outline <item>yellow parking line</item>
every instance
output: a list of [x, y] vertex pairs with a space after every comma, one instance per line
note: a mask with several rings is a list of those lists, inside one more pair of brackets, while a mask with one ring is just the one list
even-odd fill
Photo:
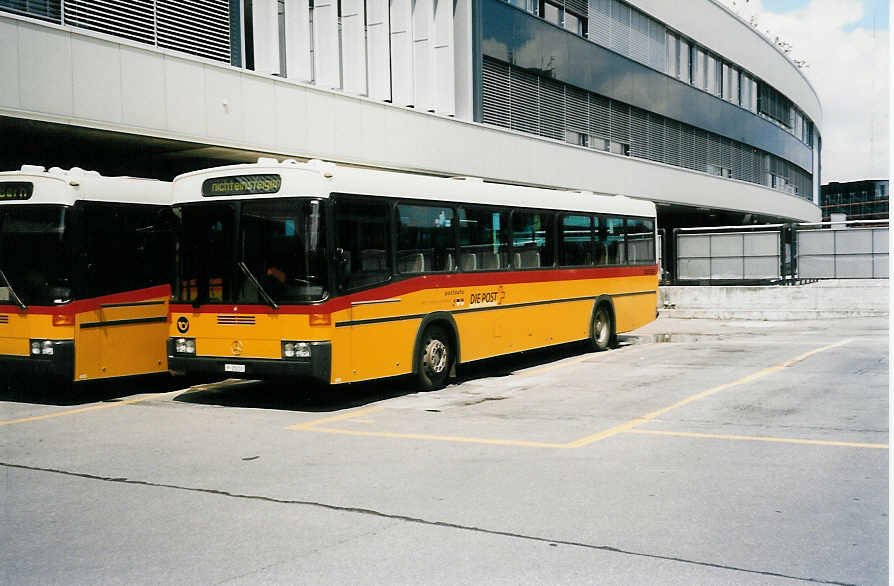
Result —
[[290, 430], [307, 430], [313, 428], [317, 432], [316, 426], [329, 423], [351, 419], [370, 413], [383, 410], [383, 407], [376, 405], [367, 407], [332, 416], [297, 424], [287, 427]]
[[785, 443], [807, 445], [846, 447], [874, 449], [889, 449], [887, 444], [868, 443], [805, 439], [758, 436], [751, 436], [716, 434], [689, 432], [665, 431], [632, 429], [627, 432], [637, 434], [693, 438], [750, 441], [777, 443]]
[[[178, 394], [184, 393], [183, 389], [175, 391], [146, 395], [130, 399], [118, 401], [101, 403], [85, 407], [60, 411], [43, 415], [0, 421], [0, 426], [3, 426], [49, 419], [74, 415], [89, 412], [113, 408], [143, 402], [148, 400], [161, 398]], [[192, 392], [188, 390], [184, 392]]]
[[794, 365], [816, 354], [850, 343], [853, 339], [847, 339], [812, 350], [784, 362], [764, 369], [731, 382], [722, 384], [690, 396], [665, 407], [592, 435], [581, 438], [568, 444], [574, 447], [582, 447], [632, 429], [657, 418], [670, 411], [736, 386], [744, 385]]
[[[382, 406], [376, 405], [291, 426], [286, 429], [352, 436], [424, 440], [445, 442], [560, 449], [573, 449], [580, 448], [619, 434], [632, 431], [637, 427], [655, 419], [670, 411], [733, 387], [749, 383], [794, 365], [816, 354], [850, 343], [853, 339], [847, 339], [820, 347], [773, 366], [761, 370], [731, 382], [722, 384], [695, 394], [662, 408], [599, 432], [565, 443], [552, 443], [521, 440], [481, 438], [472, 437], [350, 430], [319, 426], [326, 424], [353, 419], [369, 413], [384, 410]], [[850, 445], [854, 447], [888, 447], [878, 444], [850, 444], [846, 442], [826, 442], [819, 440], [792, 440], [787, 443], [800, 443], [822, 445]], [[572, 361], [564, 361], [560, 364], [552, 365], [523, 373], [528, 375], [582, 361], [590, 357], [585, 355]], [[763, 440], [755, 439], [753, 441], [774, 441], [771, 439]], [[729, 438], [735, 436], [723, 436]]]
[[447, 436], [423, 434], [380, 432], [376, 432], [314, 427], [310, 431], [332, 434], [367, 437], [377, 437], [397, 439], [406, 439], [460, 443], [494, 445], [539, 448], [567, 448], [567, 444], [559, 444], [518, 440], [497, 439], [459, 436]]

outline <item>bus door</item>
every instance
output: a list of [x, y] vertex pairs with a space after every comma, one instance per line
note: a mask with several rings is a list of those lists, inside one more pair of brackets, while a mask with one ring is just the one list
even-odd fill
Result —
[[333, 341], [333, 382], [347, 382], [351, 380], [363, 380], [409, 372], [412, 367], [412, 335], [406, 342], [404, 331], [412, 326], [399, 318], [408, 311], [400, 298], [390, 295], [387, 286], [393, 279], [393, 261], [390, 244], [392, 204], [385, 200], [370, 198], [340, 197], [335, 200], [335, 275], [338, 294], [350, 299], [344, 314], [336, 317], [335, 335], [338, 339]]
[[170, 214], [168, 210], [154, 206], [92, 202], [80, 202], [84, 244], [80, 251], [79, 270], [81, 277], [80, 289], [85, 309], [77, 314], [75, 320], [75, 380], [82, 380], [163, 372], [167, 371], [166, 344], [168, 333], [168, 309], [174, 253]]

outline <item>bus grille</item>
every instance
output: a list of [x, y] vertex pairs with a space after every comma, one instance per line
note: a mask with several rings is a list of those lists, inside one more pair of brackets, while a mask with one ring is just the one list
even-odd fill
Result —
[[218, 315], [217, 320], [217, 325], [255, 325], [256, 318], [252, 315]]
[[3, 314], [1, 315], [0, 316], [0, 324], [8, 324], [9, 320], [9, 316], [4, 314]]

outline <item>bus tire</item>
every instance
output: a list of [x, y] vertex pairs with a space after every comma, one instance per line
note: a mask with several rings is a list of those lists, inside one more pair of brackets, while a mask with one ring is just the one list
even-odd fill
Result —
[[597, 306], [593, 314], [590, 333], [590, 346], [595, 351], [604, 351], [611, 348], [616, 344], [617, 338], [615, 330], [615, 323], [613, 311], [609, 303], [605, 302], [601, 302]]
[[444, 328], [439, 325], [430, 325], [424, 330], [418, 349], [418, 358], [417, 381], [420, 388], [425, 391], [436, 390], [446, 386], [455, 358], [454, 351], [450, 337]]

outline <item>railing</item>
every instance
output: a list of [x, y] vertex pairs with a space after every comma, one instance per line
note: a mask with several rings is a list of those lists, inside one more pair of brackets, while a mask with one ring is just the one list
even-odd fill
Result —
[[888, 220], [833, 222], [692, 228], [675, 229], [663, 252], [666, 259], [673, 259], [673, 269], [663, 282], [678, 284], [786, 284], [823, 279], [881, 279], [889, 277], [888, 250]]

